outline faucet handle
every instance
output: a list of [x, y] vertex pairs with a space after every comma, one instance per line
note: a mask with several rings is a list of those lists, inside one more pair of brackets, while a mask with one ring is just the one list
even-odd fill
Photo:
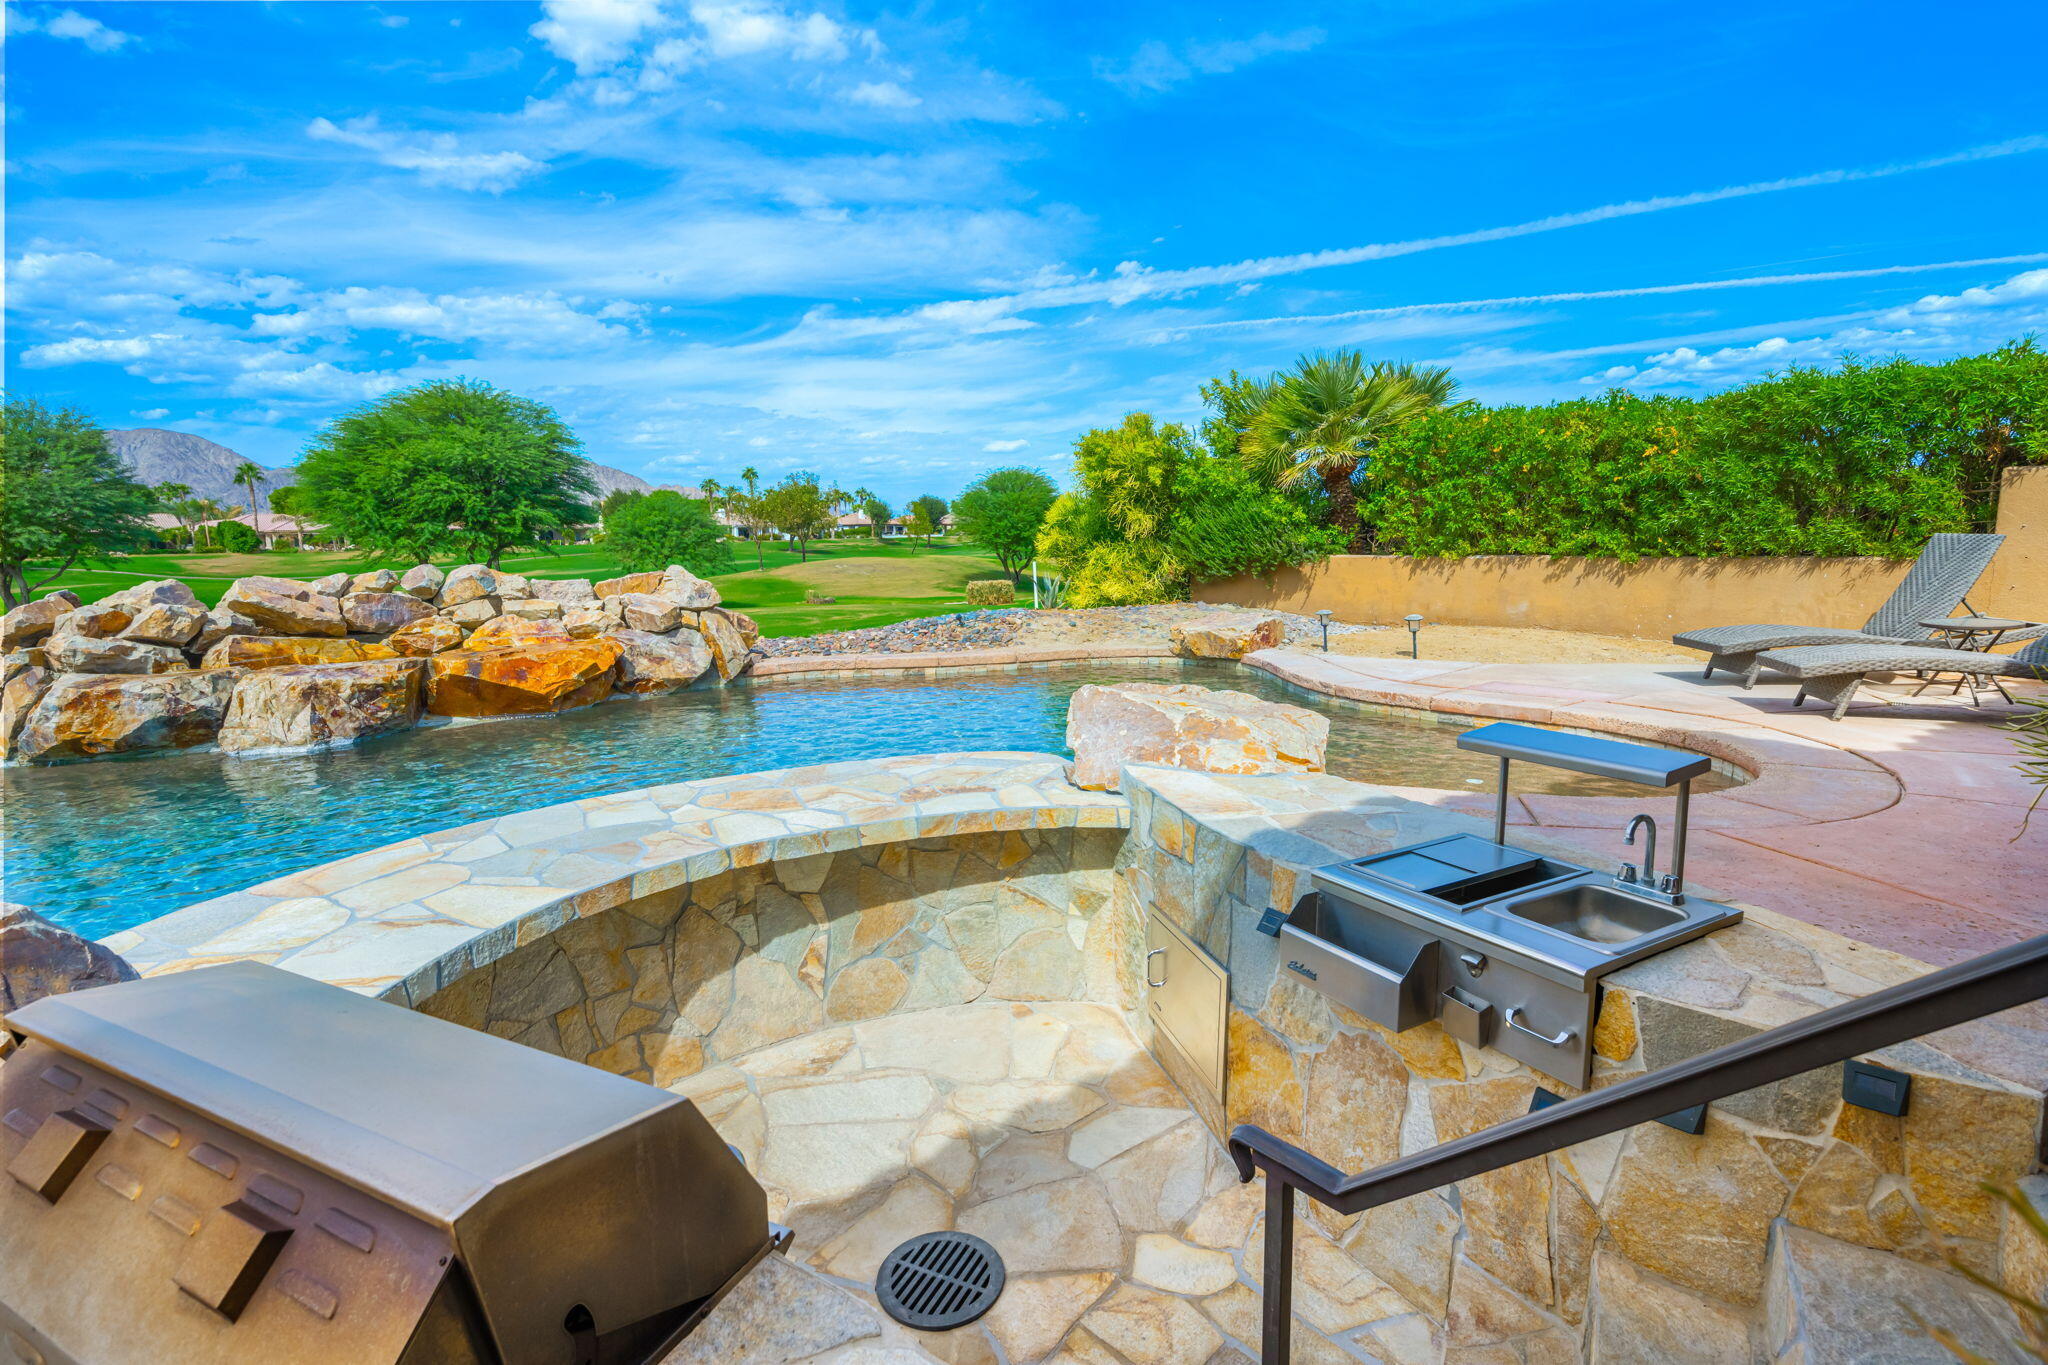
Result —
[[1624, 862], [1615, 876], [1618, 883], [1633, 884], [1639, 882], [1639, 874], [1636, 865], [1629, 862]]

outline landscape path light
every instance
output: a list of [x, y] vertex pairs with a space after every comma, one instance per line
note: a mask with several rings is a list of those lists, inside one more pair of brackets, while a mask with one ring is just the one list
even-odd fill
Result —
[[1419, 659], [1419, 630], [1424, 619], [1422, 615], [1410, 613], [1404, 618], [1411, 635], [1411, 658]]
[[1322, 649], [1324, 653], [1328, 653], [1328, 632], [1330, 619], [1333, 613], [1330, 609], [1319, 609], [1316, 613], [1321, 629]]

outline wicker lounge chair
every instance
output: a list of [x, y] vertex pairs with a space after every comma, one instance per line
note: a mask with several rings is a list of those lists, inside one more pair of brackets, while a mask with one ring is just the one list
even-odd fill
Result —
[[1801, 705], [1809, 697], [1832, 706], [1832, 719], [1841, 719], [1860, 684], [1872, 673], [1908, 672], [1965, 674], [1975, 678], [2013, 677], [2048, 680], [2048, 625], [2021, 633], [2032, 641], [2013, 654], [1990, 653], [1878, 642], [1834, 644], [1767, 651], [1759, 657], [1762, 665], [1798, 681], [1800, 689], [1794, 705]]
[[1672, 637], [1675, 644], [1710, 654], [1703, 676], [1708, 679], [1716, 669], [1742, 675], [1744, 688], [1753, 686], [1761, 671], [1757, 658], [1764, 651], [1836, 644], [1882, 643], [1927, 640], [1934, 634], [1918, 622], [1951, 616], [1988, 566], [2004, 537], [1999, 534], [1934, 534], [1900, 585], [1859, 630], [1775, 624], [1722, 626], [1679, 633]]

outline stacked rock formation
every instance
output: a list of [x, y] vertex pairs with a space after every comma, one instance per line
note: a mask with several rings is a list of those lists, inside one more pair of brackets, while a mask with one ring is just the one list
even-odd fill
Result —
[[336, 573], [308, 582], [263, 576], [238, 579], [211, 611], [177, 579], [144, 583], [87, 606], [65, 591], [18, 606], [0, 619], [0, 758], [26, 762], [71, 760], [214, 743], [236, 754], [307, 752], [413, 726], [424, 716], [488, 717], [555, 713], [621, 695], [656, 695], [707, 679], [728, 683], [748, 668], [759, 629], [746, 615], [723, 608], [716, 588], [679, 566], [602, 581], [530, 579], [472, 563], [447, 572], [423, 563], [405, 572]]

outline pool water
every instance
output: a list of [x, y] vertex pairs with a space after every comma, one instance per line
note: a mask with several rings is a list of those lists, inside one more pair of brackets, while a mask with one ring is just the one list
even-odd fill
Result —
[[[1063, 752], [1067, 700], [1084, 683], [1189, 681], [1309, 707], [1331, 716], [1327, 769], [1342, 776], [1403, 786], [1491, 789], [1496, 761], [1455, 748], [1455, 736], [1481, 721], [1377, 709], [1323, 697], [1235, 665], [1157, 661], [923, 676], [826, 677], [697, 689], [654, 699], [617, 701], [554, 718], [421, 728], [336, 751], [299, 757], [237, 760], [209, 752], [4, 771], [6, 899], [37, 909], [90, 936], [105, 935], [199, 900], [419, 834], [581, 797], [697, 778], [840, 760], [948, 751], [1021, 750]], [[1630, 795], [1642, 789], [1525, 765], [1516, 768], [1517, 791]], [[1728, 785], [1731, 779], [1710, 773], [1694, 790]]]

